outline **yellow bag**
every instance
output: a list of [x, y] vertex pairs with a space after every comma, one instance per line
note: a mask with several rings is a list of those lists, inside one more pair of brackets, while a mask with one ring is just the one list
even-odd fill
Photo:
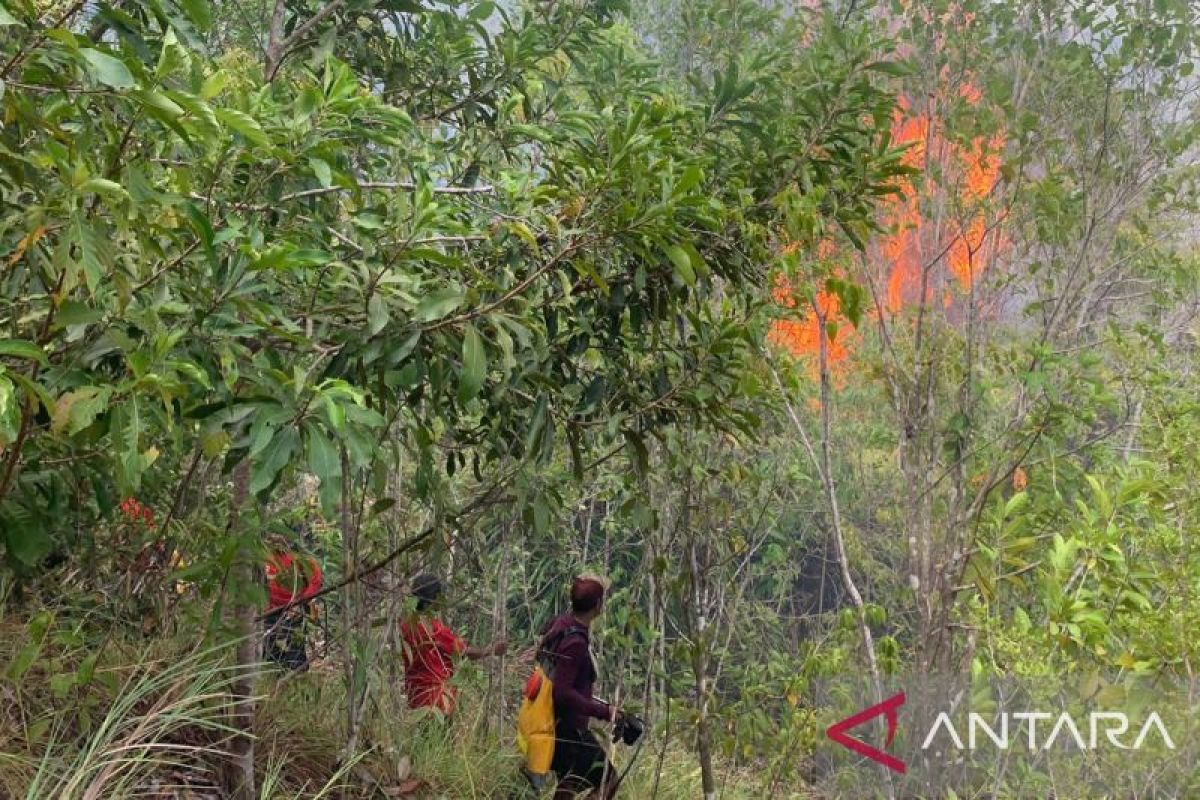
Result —
[[527, 682], [517, 720], [517, 745], [525, 757], [525, 771], [535, 783], [549, 774], [554, 752], [555, 740], [555, 720], [552, 682], [539, 664]]
[[555, 749], [556, 731], [556, 718], [553, 699], [553, 683], [558, 646], [570, 635], [586, 635], [586, 628], [578, 625], [572, 625], [541, 641], [534, 671], [526, 683], [517, 721], [517, 744], [525, 759], [523, 773], [536, 789], [541, 790], [548, 784]]

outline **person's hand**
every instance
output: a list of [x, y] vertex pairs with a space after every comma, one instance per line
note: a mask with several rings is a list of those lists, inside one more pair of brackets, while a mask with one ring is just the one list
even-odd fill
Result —
[[504, 639], [493, 643], [491, 650], [492, 656], [502, 656], [508, 651], [508, 643]]
[[610, 720], [613, 725], [617, 724], [624, 718], [624, 712], [620, 709], [614, 706], [615, 707], [610, 707]]

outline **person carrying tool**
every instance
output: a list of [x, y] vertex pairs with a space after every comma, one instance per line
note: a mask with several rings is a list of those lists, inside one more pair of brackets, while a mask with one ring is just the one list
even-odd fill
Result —
[[571, 611], [552, 620], [545, 629], [542, 641], [545, 653], [554, 663], [552, 693], [555, 718], [555, 740], [551, 768], [558, 778], [554, 800], [567, 800], [591, 792], [588, 796], [610, 800], [615, 796], [620, 780], [611, 762], [588, 724], [590, 719], [602, 720], [624, 729], [627, 715], [616, 707], [594, 697], [593, 690], [599, 673], [590, 646], [590, 627], [603, 611], [608, 583], [596, 575], [582, 575], [573, 582], [570, 592]]
[[453, 714], [458, 691], [448, 684], [456, 669], [455, 661], [462, 656], [472, 660], [503, 655], [507, 650], [507, 643], [501, 640], [484, 647], [472, 647], [436, 617], [442, 594], [442, 584], [435, 576], [424, 574], [414, 579], [411, 591], [417, 602], [415, 612], [401, 622], [406, 690], [409, 706], [413, 708], [434, 708], [446, 715]]

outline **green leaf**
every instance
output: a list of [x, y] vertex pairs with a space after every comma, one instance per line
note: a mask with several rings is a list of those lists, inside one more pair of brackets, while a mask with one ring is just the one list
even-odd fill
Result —
[[648, 450], [641, 435], [635, 432], [629, 430], [625, 430], [624, 435], [630, 450], [631, 459], [638, 474], [643, 475], [648, 474], [649, 464], [649, 457]]
[[7, 373], [13, 383], [21, 387], [30, 399], [36, 399], [48, 413], [53, 411], [54, 401], [47, 391], [44, 386], [37, 382], [32, 380], [20, 372], [10, 372]]
[[201, 85], [200, 94], [201, 99], [207, 101], [217, 96], [225, 87], [228, 83], [229, 79], [229, 73], [224, 70], [217, 70], [206, 78]]
[[123, 199], [131, 199], [128, 193], [118, 182], [103, 178], [91, 178], [80, 187], [83, 192], [91, 192], [119, 197]]
[[222, 108], [215, 111], [216, 118], [227, 127], [240, 134], [249, 142], [256, 145], [269, 145], [270, 140], [257, 120], [238, 110], [227, 108]]
[[91, 48], [84, 48], [80, 52], [87, 63], [89, 74], [98, 82], [116, 89], [127, 89], [135, 86], [134, 78], [124, 63], [118, 59], [107, 54]]
[[683, 195], [690, 191], [701, 183], [703, 176], [702, 170], [698, 165], [692, 164], [685, 168], [674, 188], [674, 194], [677, 196]]
[[543, 535], [549, 530], [550, 520], [550, 509], [543, 495], [539, 494], [534, 499], [532, 506], [532, 511], [534, 522], [534, 528], [536, 533]]
[[548, 399], [546, 395], [542, 393], [539, 397], [530, 421], [529, 427], [526, 432], [524, 442], [525, 458], [533, 458], [541, 447], [549, 413]]
[[7, 677], [15, 682], [20, 682], [29, 669], [37, 659], [46, 640], [50, 626], [53, 621], [53, 615], [49, 612], [43, 611], [31, 620], [28, 626], [29, 630], [29, 641], [18, 653], [6, 670]]
[[508, 227], [512, 231], [535, 251], [539, 249], [537, 238], [525, 223], [519, 220], [509, 222]]
[[89, 290], [94, 293], [99, 286], [104, 274], [113, 263], [114, 257], [111, 240], [105, 237], [96, 227], [94, 221], [88, 220], [81, 213], [72, 219], [70, 230], [70, 240], [78, 254], [77, 265], [82, 268], [85, 280]]
[[1028, 504], [1029, 496], [1026, 491], [1020, 491], [1015, 494], [1006, 502], [1004, 510], [1004, 517], [1010, 517], [1016, 512]]
[[214, 243], [214, 232], [207, 216], [192, 202], [184, 204], [185, 212], [192, 227], [200, 238], [210, 265], [216, 267], [218, 263]]
[[[409, 356], [416, 347], [419, 342], [422, 332], [418, 330], [407, 337], [403, 342], [399, 342], [398, 346], [393, 346], [388, 352], [389, 364], [394, 367], [399, 365], [403, 360]], [[394, 345], [398, 343], [394, 339], [392, 343]]]
[[63, 699], [73, 687], [75, 683], [75, 672], [66, 672], [52, 675], [49, 682], [49, 687], [52, 698], [59, 699]]
[[585, 475], [584, 464], [581, 446], [579, 440], [578, 428], [575, 426], [571, 426], [568, 431], [568, 440], [571, 458], [572, 474], [576, 481], [582, 481]]
[[45, 366], [48, 362], [45, 352], [34, 343], [26, 340], [0, 339], [0, 356], [10, 356], [35, 361]]
[[369, 516], [375, 516], [395, 506], [396, 502], [396, 499], [392, 497], [384, 497], [374, 502], [369, 512]]
[[376, 214], [368, 213], [359, 213], [352, 219], [352, 223], [357, 227], [368, 230], [379, 230], [385, 228], [385, 223], [382, 217]]
[[300, 444], [300, 436], [295, 426], [289, 426], [278, 431], [253, 465], [250, 486], [250, 491], [255, 494], [259, 494], [272, 485], [281, 471], [289, 462]]
[[110, 387], [86, 386], [61, 395], [55, 405], [51, 420], [51, 431], [56, 434], [60, 434], [65, 430], [70, 436], [90, 426], [101, 412], [106, 408], [112, 391]]
[[484, 381], [487, 368], [487, 358], [482, 340], [473, 324], [468, 324], [465, 330], [462, 349], [462, 368], [458, 390], [458, 398], [460, 403], [464, 403], [477, 395]]
[[141, 412], [141, 403], [136, 393], [131, 395], [123, 402], [114, 407], [110, 423], [110, 435], [112, 447], [116, 454], [116, 473], [118, 484], [122, 492], [127, 494], [136, 491], [140, 484], [141, 475], [151, 462], [154, 454], [150, 451], [143, 455], [140, 446], [144, 423]]
[[323, 251], [304, 249], [296, 249], [289, 241], [269, 248], [251, 265], [254, 270], [287, 270], [320, 265], [331, 261], [331, 255]]
[[1114, 511], [1112, 502], [1110, 496], [1103, 488], [1099, 481], [1093, 475], [1086, 475], [1085, 477], [1089, 485], [1092, 490], [1096, 505], [1103, 520], [1110, 520], [1113, 516]]
[[20, 21], [11, 15], [11, 13], [5, 8], [3, 4], [0, 4], [0, 27], [11, 25], [23, 25]]
[[491, 16], [495, 9], [495, 3], [490, 0], [481, 0], [467, 15], [467, 19], [474, 21], [482, 21]]
[[181, 116], [185, 113], [183, 108], [169, 97], [156, 90], [150, 89], [140, 89], [132, 95], [138, 100], [153, 109], [161, 111], [169, 118], [173, 119]]
[[155, 77], [160, 81], [174, 74], [185, 73], [190, 70], [191, 60], [187, 49], [179, 43], [174, 28], [169, 28], [163, 39], [159, 60], [155, 72]]
[[179, 106], [186, 112], [186, 116], [181, 119], [190, 130], [198, 134], [206, 141], [215, 141], [219, 139], [222, 133], [221, 123], [211, 106], [196, 95], [181, 91], [164, 91], [168, 98]]
[[274, 438], [277, 427], [275, 423], [271, 422], [264, 413], [259, 413], [250, 429], [249, 438], [249, 447], [247, 453], [249, 458], [254, 459], [267, 448]]
[[887, 75], [895, 77], [904, 77], [913, 74], [911, 67], [901, 62], [891, 61], [880, 61], [870, 63], [865, 65], [864, 69], [878, 72]]
[[220, 428], [212, 428], [203, 432], [200, 439], [200, 444], [204, 455], [211, 459], [216, 457], [221, 454], [230, 443], [230, 437], [228, 433]]
[[150, 117], [157, 120], [177, 134], [184, 141], [191, 144], [191, 135], [179, 122], [185, 113], [181, 105], [157, 90], [139, 89], [132, 94], [145, 105], [145, 109]]
[[680, 246], [686, 251], [691, 260], [692, 266], [697, 274], [703, 276], [707, 276], [711, 271], [705, 260], [694, 245], [690, 242], [683, 242]]
[[212, 19], [210, 6], [207, 0], [177, 0], [180, 7], [189, 19], [199, 31], [204, 32], [210, 28], [212, 23]]
[[689, 286], [694, 286], [696, 282], [696, 276], [689, 256], [686, 250], [682, 247], [678, 245], [670, 245], [664, 250], [675, 267], [675, 275], [684, 283]]
[[327, 435], [318, 426], [305, 424], [307, 461], [310, 470], [320, 479], [323, 484], [328, 481], [336, 481], [340, 476], [341, 468], [340, 459], [336, 448]]
[[10, 526], [6, 534], [6, 545], [8, 550], [14, 557], [27, 566], [34, 566], [42, 561], [52, 548], [53, 543], [48, 533], [40, 526], [32, 522]]
[[378, 292], [374, 292], [371, 296], [368, 302], [368, 332], [370, 336], [374, 336], [384, 329], [388, 324], [390, 317], [390, 312], [388, 306]]
[[91, 682], [94, 675], [99, 653], [92, 653], [81, 661], [77, 671], [77, 684], [81, 687], [87, 687]]
[[464, 300], [464, 293], [461, 289], [454, 287], [449, 287], [428, 294], [422, 298], [415, 312], [415, 316], [418, 321], [427, 322], [444, 317], [457, 309]]
[[0, 368], [0, 448], [6, 447], [16, 439], [19, 433], [21, 415], [20, 404], [14, 384], [5, 376], [3, 368]]
[[332, 184], [332, 174], [330, 166], [326, 161], [318, 158], [309, 158], [309, 164], [322, 187], [330, 187]]
[[59, 308], [55, 318], [55, 325], [59, 327], [65, 327], [90, 324], [99, 321], [105, 316], [101, 310], [90, 308], [86, 304], [72, 300], [68, 300], [63, 302]]

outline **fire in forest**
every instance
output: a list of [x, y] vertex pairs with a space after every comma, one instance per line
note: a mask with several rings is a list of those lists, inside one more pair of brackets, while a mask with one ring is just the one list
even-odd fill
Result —
[[[1006, 140], [1003, 133], [957, 141], [948, 136], [941, 120], [927, 109], [917, 110], [903, 98], [894, 112], [891, 134], [894, 145], [908, 145], [903, 161], [921, 172], [900, 184], [901, 194], [885, 200], [880, 218], [888, 232], [869, 245], [865, 261], [872, 274], [856, 276], [857, 280], [874, 282], [880, 296], [870, 313], [895, 315], [921, 304], [941, 303], [949, 308], [960, 297], [969, 296], [988, 265], [993, 262], [1002, 240], [986, 205], [1000, 177], [1000, 154]], [[823, 290], [815, 294], [816, 310], [802, 308], [796, 317], [775, 322], [768, 338], [795, 356], [810, 359], [819, 353], [819, 316], [837, 323], [838, 336], [829, 343], [829, 362], [836, 367], [852, 354], [857, 336], [839, 309], [838, 298]], [[797, 297], [785, 279], [775, 285], [773, 295], [784, 307], [797, 308]], [[977, 87], [964, 83], [957, 93], [970, 107], [980, 104], [982, 97]], [[836, 247], [824, 242], [813, 256], [827, 263], [838, 256]], [[845, 272], [847, 265], [835, 266], [834, 272]]]

